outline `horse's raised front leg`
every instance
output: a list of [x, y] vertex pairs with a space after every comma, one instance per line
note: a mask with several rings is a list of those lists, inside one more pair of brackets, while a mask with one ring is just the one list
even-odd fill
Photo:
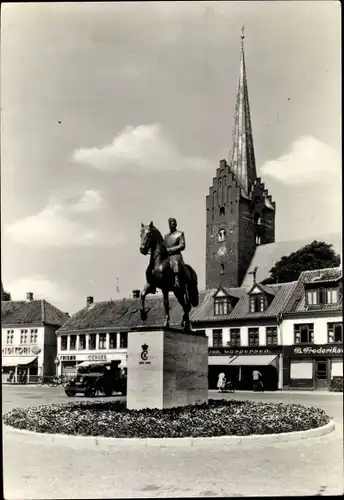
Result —
[[165, 327], [169, 327], [170, 323], [170, 315], [169, 310], [170, 312], [169, 303], [169, 293], [168, 289], [164, 289], [163, 292], [163, 297], [165, 312], [165, 321], [164, 325]]
[[151, 285], [148, 283], [147, 282], [143, 289], [140, 296], [140, 308], [141, 318], [144, 322], [147, 318], [147, 313], [145, 310], [145, 299], [147, 295], [153, 291]]

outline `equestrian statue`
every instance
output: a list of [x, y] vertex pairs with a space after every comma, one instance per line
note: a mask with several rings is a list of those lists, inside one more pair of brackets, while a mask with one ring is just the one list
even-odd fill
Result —
[[190, 321], [189, 314], [192, 307], [197, 307], [199, 302], [199, 297], [196, 272], [189, 265], [185, 264], [182, 256], [182, 252], [185, 248], [185, 234], [181, 231], [177, 230], [177, 222], [175, 218], [171, 218], [168, 220], [170, 232], [163, 237], [159, 231], [152, 222], [148, 225], [141, 224], [141, 239], [140, 252], [144, 255], [150, 254], [150, 261], [146, 273], [146, 279], [147, 283], [141, 293], [141, 302], [140, 309], [142, 321], [147, 319], [147, 313], [145, 310], [145, 299], [147, 295], [156, 293], [157, 288], [162, 290], [166, 318], [163, 326], [169, 326], [170, 321], [169, 306], [169, 292], [172, 291], [183, 309], [183, 315], [181, 325], [185, 331], [190, 331]]

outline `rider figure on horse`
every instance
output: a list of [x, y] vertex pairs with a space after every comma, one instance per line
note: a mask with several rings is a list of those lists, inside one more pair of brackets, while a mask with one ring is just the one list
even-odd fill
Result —
[[169, 218], [168, 221], [170, 232], [165, 235], [164, 240], [166, 246], [170, 261], [174, 274], [174, 288], [180, 288], [180, 275], [184, 268], [184, 263], [183, 258], [181, 253], [185, 248], [185, 237], [182, 231], [177, 230], [177, 222], [175, 218]]

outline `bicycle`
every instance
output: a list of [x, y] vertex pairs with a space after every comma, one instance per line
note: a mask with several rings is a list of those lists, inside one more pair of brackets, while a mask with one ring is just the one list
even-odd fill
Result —
[[258, 391], [264, 392], [264, 388], [263, 384], [261, 380], [256, 380], [258, 381], [254, 381], [253, 386], [253, 391], [256, 392], [260, 392]]
[[37, 387], [41, 387], [46, 384], [47, 385], [50, 387], [54, 387], [55, 383], [53, 379], [53, 377], [43, 376], [39, 376], [41, 377], [38, 377], [35, 383]]

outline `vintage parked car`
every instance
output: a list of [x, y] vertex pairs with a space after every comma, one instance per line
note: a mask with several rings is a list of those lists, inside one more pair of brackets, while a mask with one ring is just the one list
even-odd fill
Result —
[[119, 392], [126, 396], [126, 378], [118, 367], [118, 365], [110, 362], [86, 362], [86, 361], [77, 366], [77, 373], [75, 377], [66, 383], [65, 388], [65, 392], [68, 397], [71, 397], [78, 393], [82, 393], [87, 397], [92, 397], [99, 395], [111, 396], [115, 392]]

